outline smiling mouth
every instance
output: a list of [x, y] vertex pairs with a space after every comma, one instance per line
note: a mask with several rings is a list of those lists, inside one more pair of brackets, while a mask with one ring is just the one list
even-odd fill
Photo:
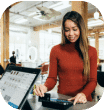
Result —
[[74, 37], [69, 37], [70, 40], [74, 40], [76, 38]]

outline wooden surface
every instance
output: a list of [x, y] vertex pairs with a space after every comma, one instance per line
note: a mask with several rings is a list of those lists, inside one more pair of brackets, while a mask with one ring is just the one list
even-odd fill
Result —
[[95, 35], [95, 47], [97, 51], [97, 57], [98, 55], [97, 62], [98, 64], [99, 62], [99, 32], [96, 32]]
[[2, 64], [3, 68], [6, 68], [6, 66], [8, 63], [8, 61], [5, 61], [4, 63], [4, 59], [7, 59], [5, 60], [9, 59], [9, 9], [6, 9], [2, 16], [1, 21], [1, 66]]

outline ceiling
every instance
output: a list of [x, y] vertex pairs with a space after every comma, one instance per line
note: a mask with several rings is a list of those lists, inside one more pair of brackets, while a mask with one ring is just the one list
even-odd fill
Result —
[[[37, 12], [39, 12], [39, 10], [35, 7], [39, 6], [37, 7], [41, 7], [43, 6], [49, 8], [57, 4], [58, 3], [63, 2], [61, 1], [42, 1], [44, 2], [40, 1], [23, 1], [15, 5], [10, 8], [10, 27], [13, 27], [21, 26], [25, 28], [28, 27], [34, 27], [49, 23], [49, 24], [54, 23], [57, 21], [63, 20], [62, 19], [66, 12], [71, 11], [71, 2], [67, 1], [65, 1], [62, 3], [68, 2], [67, 4], [69, 4], [69, 6], [67, 5], [66, 7], [62, 7], [64, 8], [62, 9], [61, 10], [62, 6], [58, 9], [57, 8], [59, 6], [56, 6], [56, 9], [59, 11], [57, 12], [61, 12], [61, 15], [54, 17], [50, 18], [52, 19], [46, 20], [41, 20], [37, 18]], [[94, 13], [97, 10], [96, 7], [89, 3], [88, 4], [88, 14]], [[17, 24], [19, 23], [15, 23], [16, 21], [17, 20], [21, 18], [23, 18], [29, 20], [23, 23]], [[60, 25], [58, 28], [54, 28], [53, 31], [55, 31], [60, 32], [61, 30]], [[89, 21], [96, 21], [93, 17], [89, 19], [87, 20]], [[36, 13], [30, 16], [29, 15], [33, 13], [35, 12]], [[88, 28], [94, 28], [93, 26], [91, 27], [91, 26]], [[12, 29], [14, 28], [10, 28]]]

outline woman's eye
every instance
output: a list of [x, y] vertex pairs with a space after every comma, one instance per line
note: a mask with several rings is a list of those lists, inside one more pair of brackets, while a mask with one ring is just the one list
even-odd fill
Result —
[[77, 31], [77, 29], [73, 29], [73, 31]]
[[70, 30], [65, 30], [65, 32], [68, 32]]

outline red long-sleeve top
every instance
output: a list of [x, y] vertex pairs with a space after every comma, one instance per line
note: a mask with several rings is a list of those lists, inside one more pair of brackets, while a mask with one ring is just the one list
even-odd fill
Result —
[[87, 100], [92, 101], [91, 93], [93, 92], [96, 86], [97, 82], [97, 52], [95, 48], [91, 46], [89, 46], [89, 53], [88, 51], [90, 62], [90, 78], [89, 82], [85, 83], [83, 79], [84, 78], [83, 71], [83, 63], [82, 59], [79, 55], [78, 51], [75, 48], [75, 44], [73, 43], [69, 44], [61, 45], [60, 44], [53, 47], [50, 54], [50, 58], [49, 73], [48, 77], [45, 83], [45, 85], [48, 89], [49, 90], [53, 89], [57, 81], [57, 75], [59, 78], [58, 93], [65, 94], [63, 95], [75, 96], [76, 94], [81, 92], [85, 94], [87, 98]]

